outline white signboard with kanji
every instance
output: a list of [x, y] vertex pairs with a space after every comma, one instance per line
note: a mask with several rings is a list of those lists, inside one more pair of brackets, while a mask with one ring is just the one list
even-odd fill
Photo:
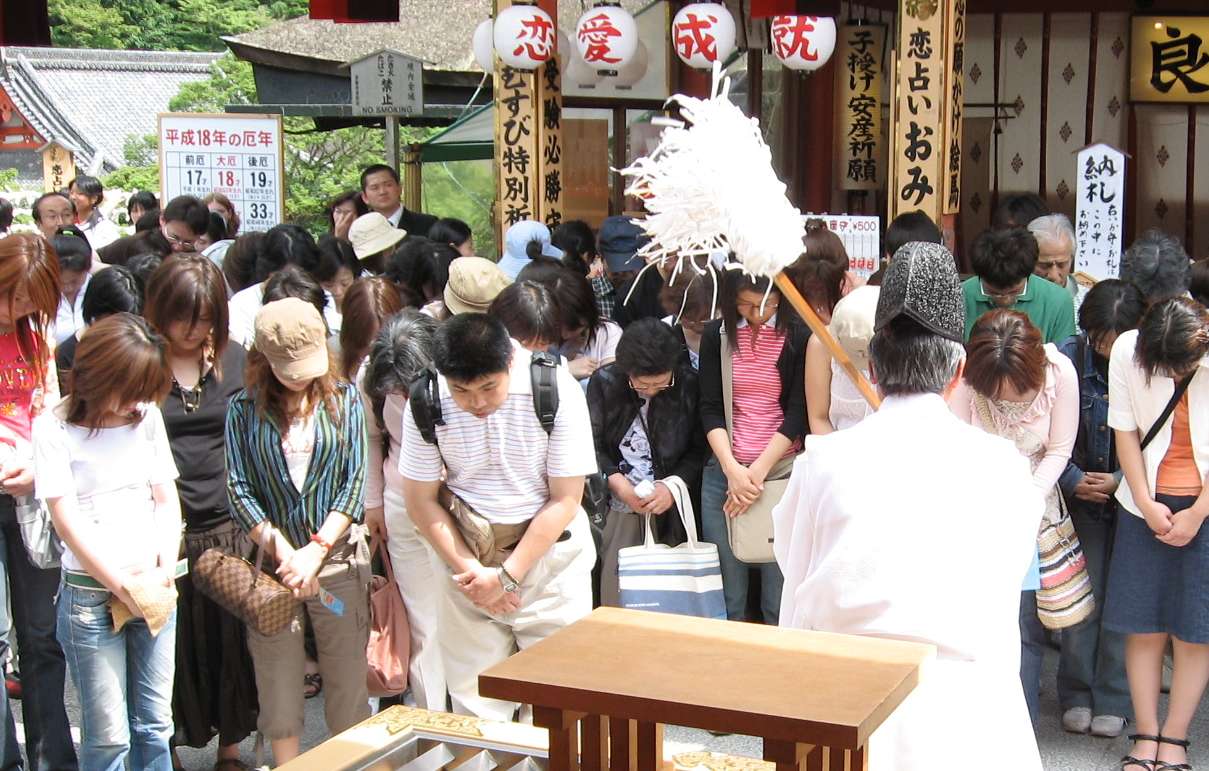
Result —
[[874, 216], [819, 214], [806, 214], [804, 220], [820, 219], [826, 224], [827, 228], [840, 237], [849, 258], [850, 270], [867, 280], [879, 267], [881, 254], [880, 237], [880, 217]]
[[1118, 277], [1122, 250], [1125, 177], [1125, 157], [1123, 153], [1101, 142], [1087, 147], [1078, 152], [1076, 237], [1076, 270], [1085, 272], [1099, 279]]
[[280, 116], [260, 115], [166, 113], [159, 116], [161, 200], [166, 202], [179, 195], [190, 195], [200, 198], [216, 191], [227, 196], [239, 212], [242, 232], [265, 231], [284, 220], [283, 134]]
[[355, 114], [365, 116], [412, 116], [422, 114], [424, 109], [422, 75], [422, 64], [419, 60], [396, 51], [383, 50], [350, 63], [352, 103]]

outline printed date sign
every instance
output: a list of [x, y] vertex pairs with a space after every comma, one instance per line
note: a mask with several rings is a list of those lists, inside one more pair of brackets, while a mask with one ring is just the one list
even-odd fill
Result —
[[280, 116], [168, 113], [159, 115], [161, 194], [164, 201], [180, 195], [192, 195], [200, 198], [212, 192], [221, 192], [231, 200], [240, 215], [241, 231], [265, 231], [284, 220], [283, 149]]

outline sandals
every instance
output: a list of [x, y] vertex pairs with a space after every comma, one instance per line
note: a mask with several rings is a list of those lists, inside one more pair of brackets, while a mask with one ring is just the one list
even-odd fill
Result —
[[[1131, 767], [1135, 767], [1149, 771], [1155, 771], [1158, 761], [1154, 759], [1143, 759], [1137, 758], [1131, 755], [1126, 755], [1121, 758], [1119, 769], [1122, 771], [1128, 771]], [[1137, 734], [1128, 736], [1130, 743], [1135, 743], [1139, 741], [1147, 741], [1158, 742], [1162, 741], [1161, 737], [1153, 735]]]
[[[1154, 771], [1193, 771], [1193, 767], [1189, 763], [1185, 762], [1175, 764], [1155, 760]], [[1156, 739], [1159, 743], [1171, 745], [1180, 747], [1186, 750], [1190, 747], [1190, 741], [1175, 739], [1160, 736]]]
[[322, 690], [323, 684], [323, 680], [320, 673], [312, 673], [304, 675], [304, 695], [305, 699], [311, 699], [317, 696]]

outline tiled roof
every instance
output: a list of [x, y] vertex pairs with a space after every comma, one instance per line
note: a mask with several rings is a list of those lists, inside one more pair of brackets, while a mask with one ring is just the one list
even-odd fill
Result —
[[[400, 0], [400, 23], [338, 24], [334, 22], [301, 17], [279, 22], [260, 29], [228, 38], [228, 42], [251, 48], [332, 62], [347, 62], [386, 48], [396, 50], [422, 60], [428, 69], [462, 71], [478, 69], [473, 62], [472, 37], [475, 26], [491, 16], [492, 0]], [[584, 3], [580, 0], [559, 0], [560, 26], [564, 31], [571, 29], [583, 11]], [[622, 0], [622, 5], [633, 13], [650, 4], [652, 0]]]
[[183, 83], [209, 78], [210, 66], [220, 54], [208, 53], [5, 47], [0, 49], [0, 83], [19, 109], [43, 136], [74, 149], [78, 168], [89, 168], [99, 151], [108, 170], [123, 165], [123, 146], [128, 136], [156, 133], [156, 115], [164, 111]]

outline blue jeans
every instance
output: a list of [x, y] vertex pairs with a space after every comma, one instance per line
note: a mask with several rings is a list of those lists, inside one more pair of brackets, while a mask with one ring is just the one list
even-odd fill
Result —
[[[35, 567], [29, 560], [15, 515], [12, 496], [0, 495], [0, 583], [8, 586], [12, 615], [12, 628], [15, 633], [23, 687], [22, 711], [24, 719], [25, 749], [30, 771], [75, 771], [78, 767], [64, 703], [66, 668], [63, 651], [56, 638], [55, 594], [59, 584], [60, 572], [58, 568], [42, 569]], [[0, 605], [0, 614], [7, 614], [7, 609]]]
[[1060, 703], [1064, 710], [1076, 707], [1092, 708], [1094, 714], [1132, 718], [1131, 699], [1125, 670], [1124, 651], [1125, 636], [1101, 627], [1101, 620], [1106, 601], [1109, 562], [1115, 531], [1116, 517], [1092, 517], [1078, 509], [1072, 509], [1071, 516], [1087, 561], [1087, 568], [1096, 604], [1093, 615], [1083, 623], [1062, 631], [1057, 686]]
[[58, 602], [58, 630], [81, 705], [81, 739], [80, 768], [84, 771], [122, 771], [128, 759], [131, 768], [152, 771], [172, 771], [169, 742], [174, 728], [171, 703], [175, 662], [175, 610], [167, 625], [154, 638], [143, 619], [130, 620], [119, 632], [114, 633], [108, 591], [84, 589], [63, 585]]
[[1035, 728], [1038, 722], [1040, 681], [1046, 641], [1045, 629], [1037, 615], [1036, 591], [1026, 591], [1021, 593], [1020, 617], [1021, 653], [1020, 678], [1031, 720]]
[[761, 589], [760, 610], [765, 624], [777, 625], [783, 584], [783, 576], [776, 562], [755, 565], [739, 561], [730, 550], [726, 525], [726, 516], [722, 510], [728, 487], [726, 478], [715, 458], [711, 458], [704, 469], [702, 484], [702, 518], [703, 540], [715, 544], [718, 550], [728, 619], [739, 621], [749, 620], [747, 611], [750, 574], [754, 569], [760, 572]]

